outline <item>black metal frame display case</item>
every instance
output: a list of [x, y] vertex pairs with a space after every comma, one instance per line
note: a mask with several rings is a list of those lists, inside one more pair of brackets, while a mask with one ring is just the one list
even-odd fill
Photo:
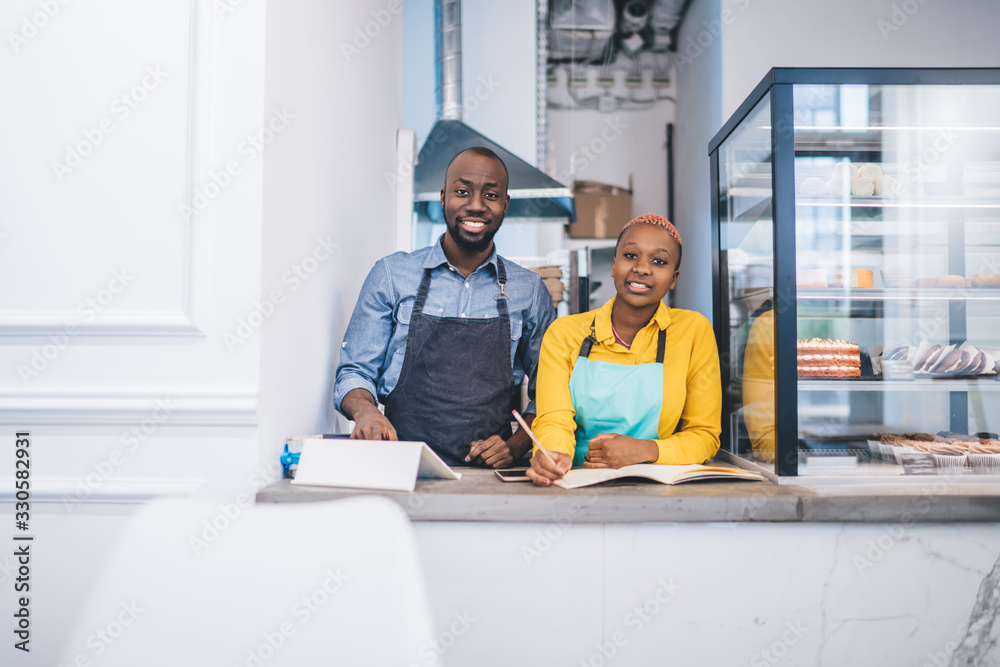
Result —
[[[990, 281], [1000, 280], [1000, 69], [819, 69], [775, 68], [766, 75], [710, 143], [714, 324], [722, 365], [723, 401], [722, 450], [778, 476], [857, 474], [902, 477], [916, 474], [991, 475], [992, 459], [965, 454], [959, 467], [949, 447], [992, 446], [1000, 426], [1000, 386], [993, 363], [1000, 367], [1000, 288]], [[816, 338], [838, 355], [834, 340], [857, 344], [857, 361], [801, 361], [797, 341]], [[942, 367], [919, 364], [936, 346], [955, 361]], [[840, 376], [858, 362], [861, 376]], [[832, 378], [817, 364], [833, 364]], [[880, 447], [878, 437], [896, 445]], [[915, 441], [932, 443], [912, 450]]]

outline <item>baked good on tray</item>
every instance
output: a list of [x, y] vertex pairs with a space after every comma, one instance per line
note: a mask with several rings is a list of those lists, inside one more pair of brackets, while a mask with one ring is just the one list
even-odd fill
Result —
[[1000, 288], [1000, 274], [989, 273], [991, 274], [977, 274], [972, 277], [970, 281], [972, 287], [977, 288]]
[[842, 339], [832, 340], [815, 338], [807, 340], [798, 340], [797, 345], [797, 355], [798, 377], [844, 378], [860, 376], [860, 350], [858, 345]]
[[[899, 435], [888, 433], [873, 433], [869, 438], [869, 444], [873, 451], [878, 453], [879, 457], [889, 462], [902, 463], [902, 455], [908, 453], [923, 453], [932, 455], [936, 466], [943, 473], [961, 473], [967, 467], [971, 467], [973, 473], [1000, 474], [1000, 439], [988, 438], [946, 431], [942, 431], [934, 435], [926, 433], [906, 433]], [[994, 435], [989, 432], [981, 435]]]
[[944, 347], [924, 341], [915, 351], [910, 350], [909, 356], [913, 361], [914, 372], [939, 375], [976, 375], [993, 373], [994, 360], [991, 355], [966, 341], [959, 345], [949, 345]]
[[[980, 348], [966, 341], [960, 344], [946, 345], [937, 344], [925, 340], [917, 347], [888, 343], [879, 354], [877, 345], [871, 348], [873, 369], [877, 375], [885, 373], [884, 362], [907, 363], [912, 366], [914, 374], [940, 377], [960, 377], [995, 374], [996, 350], [988, 348]], [[898, 376], [887, 379], [903, 379]]]
[[920, 288], [961, 288], [968, 287], [970, 283], [967, 279], [959, 275], [941, 275], [932, 277], [921, 278], [916, 281], [916, 286]]
[[856, 269], [850, 271], [849, 274], [839, 270], [832, 271], [828, 281], [828, 287], [844, 287], [848, 285], [853, 288], [872, 288], [873, 284], [873, 270]]
[[799, 187], [799, 192], [804, 195], [817, 196], [823, 194], [820, 187], [822, 183], [825, 193], [839, 198], [851, 195], [855, 197], [897, 197], [905, 191], [905, 182], [885, 174], [878, 164], [870, 163], [858, 165], [844, 161], [834, 164], [830, 180], [824, 183], [821, 178], [806, 178]]
[[942, 275], [917, 279], [915, 285], [920, 288], [965, 288], [970, 287], [980, 289], [996, 289], [1000, 288], [1000, 274], [990, 273], [985, 273], [974, 275], [968, 279], [959, 275]]

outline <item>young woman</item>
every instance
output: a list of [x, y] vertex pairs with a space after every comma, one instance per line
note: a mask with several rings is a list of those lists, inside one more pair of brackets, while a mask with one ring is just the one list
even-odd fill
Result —
[[546, 332], [541, 347], [536, 396], [538, 413], [531, 428], [556, 462], [535, 451], [528, 474], [535, 484], [546, 486], [563, 476], [572, 465], [596, 468], [616, 468], [636, 463], [689, 464], [706, 462], [718, 451], [721, 428], [721, 390], [719, 360], [712, 326], [704, 316], [692, 311], [667, 308], [661, 300], [677, 284], [683, 242], [674, 226], [660, 215], [641, 215], [625, 225], [618, 239], [611, 272], [617, 295], [600, 309], [557, 319]]

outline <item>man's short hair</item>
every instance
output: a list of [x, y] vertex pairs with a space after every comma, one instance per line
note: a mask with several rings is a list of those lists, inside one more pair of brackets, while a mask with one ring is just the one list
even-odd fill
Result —
[[[506, 166], [502, 159], [493, 151], [487, 147], [475, 146], [463, 150], [456, 154], [449, 162], [446, 168], [446, 175], [452, 164], [459, 156], [467, 152], [484, 157], [491, 158], [500, 164], [503, 169], [505, 176], [505, 191], [509, 186], [509, 174]], [[444, 186], [447, 187], [447, 182]]]

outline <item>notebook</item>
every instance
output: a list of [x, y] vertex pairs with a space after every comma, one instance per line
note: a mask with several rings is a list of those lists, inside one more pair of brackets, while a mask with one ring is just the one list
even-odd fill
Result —
[[553, 483], [558, 486], [567, 489], [581, 488], [613, 480], [631, 477], [639, 477], [668, 485], [672, 485], [695, 481], [715, 479], [729, 481], [740, 480], [765, 481], [764, 477], [758, 473], [737, 468], [701, 465], [674, 465], [637, 464], [615, 469], [597, 469], [579, 468], [570, 470], [563, 478]]

